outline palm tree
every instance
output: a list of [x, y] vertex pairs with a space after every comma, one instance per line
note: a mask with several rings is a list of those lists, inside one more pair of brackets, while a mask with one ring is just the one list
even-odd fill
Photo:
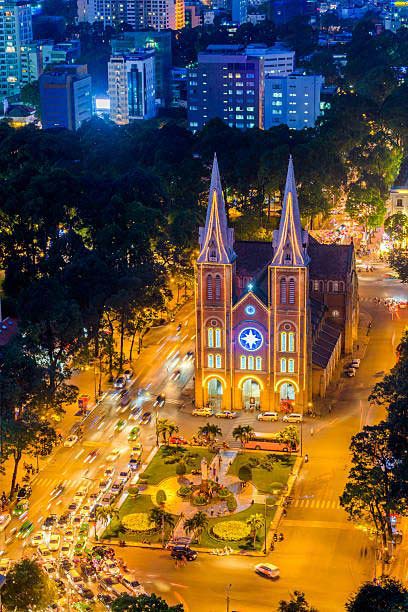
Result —
[[240, 440], [241, 446], [242, 446], [252, 438], [254, 431], [254, 429], [249, 425], [242, 426], [240, 425], [236, 427], [235, 427], [232, 432], [234, 439], [239, 440]]
[[175, 423], [171, 421], [169, 421], [167, 427], [167, 432], [170, 438], [174, 433], [178, 433], [179, 431], [179, 426]]
[[292, 450], [298, 446], [299, 442], [299, 436], [298, 429], [295, 425], [291, 425], [286, 427], [280, 432], [281, 441], [288, 444], [289, 452], [291, 455]]
[[261, 514], [253, 514], [247, 519], [246, 524], [250, 527], [253, 537], [253, 546], [255, 549], [257, 535], [258, 531], [264, 524], [264, 519]]
[[199, 541], [203, 531], [207, 528], [208, 524], [208, 516], [203, 511], [199, 511], [194, 515], [184, 521], [184, 527], [185, 531], [189, 534], [195, 532], [196, 537], [198, 542]]
[[157, 529], [161, 529], [162, 544], [164, 547], [165, 531], [165, 526], [169, 527], [174, 528], [175, 524], [175, 520], [173, 515], [158, 507], [156, 507], [151, 509], [149, 516], [150, 520], [154, 523]]
[[106, 506], [97, 506], [95, 509], [95, 520], [94, 527], [95, 539], [97, 539], [97, 532], [96, 534], [97, 523], [100, 522], [104, 525], [106, 525], [114, 518], [119, 519], [119, 513], [118, 509], [111, 505]]
[[218, 436], [222, 437], [222, 431], [220, 427], [218, 425], [207, 422], [206, 424], [198, 429], [198, 437], [202, 437], [207, 439], [208, 440], [213, 440]]

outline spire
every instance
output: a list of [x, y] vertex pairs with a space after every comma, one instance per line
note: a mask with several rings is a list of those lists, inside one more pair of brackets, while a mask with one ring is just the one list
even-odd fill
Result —
[[233, 230], [227, 227], [227, 218], [218, 165], [216, 154], [215, 154], [213, 163], [211, 181], [205, 227], [199, 230], [200, 253], [197, 261], [200, 263], [212, 262], [217, 263], [230, 263], [234, 260], [236, 256], [233, 249]]
[[289, 161], [281, 216], [279, 229], [274, 231], [273, 241], [274, 257], [273, 255], [272, 265], [304, 266], [308, 264], [309, 258], [306, 251], [308, 236], [307, 232], [302, 230], [295, 179], [292, 156], [290, 156]]

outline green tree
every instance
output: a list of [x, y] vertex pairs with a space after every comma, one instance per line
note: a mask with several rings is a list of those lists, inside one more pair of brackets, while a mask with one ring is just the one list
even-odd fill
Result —
[[254, 433], [254, 431], [253, 427], [249, 425], [245, 425], [243, 426], [239, 425], [234, 428], [232, 432], [234, 439], [239, 440], [242, 446], [251, 439]]
[[242, 464], [238, 471], [238, 477], [241, 481], [246, 483], [251, 481], [252, 479], [252, 472], [251, 467], [247, 464]]
[[165, 504], [167, 500], [167, 496], [165, 491], [163, 489], [159, 489], [156, 494], [156, 503], [160, 506], [164, 507]]
[[399, 246], [403, 248], [406, 247], [406, 243], [408, 235], [408, 217], [403, 213], [399, 212], [392, 215], [387, 218], [384, 223], [384, 230], [390, 237], [393, 242], [396, 243], [395, 247]]
[[25, 612], [32, 609], [44, 610], [56, 600], [57, 594], [52, 582], [36, 560], [25, 559], [16, 562], [7, 575], [6, 581], [2, 589], [1, 596], [3, 605], [9, 610], [16, 612]]
[[192, 516], [184, 521], [184, 528], [187, 534], [194, 533], [198, 543], [203, 532], [208, 526], [209, 521], [208, 517], [206, 513], [202, 511], [198, 511]]
[[280, 435], [282, 441], [288, 444], [290, 454], [293, 449], [297, 447], [299, 443], [299, 434], [298, 429], [295, 425], [290, 425], [281, 430]]
[[203, 438], [210, 442], [214, 440], [218, 436], [222, 436], [222, 431], [220, 427], [215, 424], [212, 424], [208, 422], [203, 426], [198, 429], [198, 437]]
[[184, 460], [182, 460], [178, 462], [176, 466], [176, 474], [179, 476], [183, 476], [186, 474], [187, 470], [186, 464]]
[[161, 530], [162, 545], [164, 545], [166, 530], [173, 529], [175, 525], [175, 520], [173, 515], [167, 512], [164, 509], [157, 507], [151, 509], [150, 514], [150, 519], [155, 525], [157, 530]]
[[184, 609], [181, 603], [174, 606], [170, 606], [160, 597], [154, 594], [149, 595], [142, 595], [138, 596], [124, 595], [114, 600], [111, 605], [112, 612], [146, 612], [147, 610], [150, 612], [183, 612]]
[[277, 607], [278, 612], [317, 612], [317, 609], [311, 606], [306, 600], [305, 595], [303, 592], [295, 590], [294, 592], [290, 594], [290, 601], [282, 600], [279, 602], [278, 609]]
[[400, 280], [404, 283], [408, 283], [408, 251], [400, 249], [395, 248], [389, 253], [388, 260], [389, 264], [392, 269], [396, 272]]
[[246, 520], [246, 524], [250, 527], [252, 536], [253, 538], [253, 547], [255, 550], [257, 536], [258, 532], [264, 525], [264, 519], [261, 514], [253, 514]]
[[408, 590], [404, 587], [402, 583], [390, 577], [382, 577], [378, 582], [367, 582], [362, 585], [357, 592], [350, 597], [345, 606], [347, 612], [365, 612], [369, 610], [375, 612], [375, 611], [390, 612], [402, 612], [408, 609]]
[[97, 537], [97, 527], [98, 521], [104, 525], [108, 525], [107, 524], [114, 519], [119, 519], [119, 510], [112, 505], [104, 506], [98, 505], [95, 509], [95, 521], [94, 526], [95, 540]]

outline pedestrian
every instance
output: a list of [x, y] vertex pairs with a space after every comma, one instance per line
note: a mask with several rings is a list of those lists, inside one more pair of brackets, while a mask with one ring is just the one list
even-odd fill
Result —
[[220, 454], [218, 461], [219, 463], [219, 469], [221, 468], [222, 460], [222, 458]]
[[368, 553], [367, 547], [365, 547], [364, 550], [364, 557], [367, 557], [367, 553]]
[[331, 414], [332, 409], [332, 405], [330, 403], [328, 409], [329, 414]]
[[219, 483], [219, 478], [217, 475], [215, 479], [217, 484]]
[[356, 349], [358, 352], [359, 348], [359, 344], [357, 344]]
[[313, 438], [314, 431], [314, 429], [312, 426], [310, 429], [310, 434]]

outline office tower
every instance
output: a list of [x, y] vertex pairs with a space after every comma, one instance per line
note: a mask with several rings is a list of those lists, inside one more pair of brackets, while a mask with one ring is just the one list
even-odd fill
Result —
[[171, 84], [172, 50], [171, 36], [171, 31], [150, 31], [124, 32], [119, 36], [111, 40], [112, 51], [112, 55], [127, 53], [135, 53], [143, 49], [154, 50], [155, 70], [155, 86], [156, 104], [162, 106], [169, 106], [171, 102]]
[[232, 19], [233, 23], [241, 24], [247, 22], [247, 0], [231, 0], [232, 15]]
[[81, 50], [80, 40], [74, 40], [57, 43], [51, 40], [52, 41], [38, 41], [41, 47], [42, 63], [43, 69], [50, 64], [58, 64], [62, 63], [67, 64], [74, 63], [80, 58]]
[[230, 126], [244, 129], [255, 127], [262, 127], [263, 70], [261, 59], [247, 54], [241, 45], [210, 45], [207, 50], [198, 54], [198, 63], [189, 69], [188, 80], [188, 116], [189, 128], [193, 131], [200, 130], [211, 118], [218, 117]]
[[43, 71], [41, 48], [37, 41], [24, 45], [22, 45], [20, 49], [21, 73], [20, 83], [21, 87], [34, 81], [38, 80]]
[[295, 68], [295, 51], [291, 50], [282, 43], [276, 43], [271, 47], [267, 47], [265, 44], [254, 43], [247, 46], [246, 51], [248, 55], [259, 57], [263, 59], [264, 74], [279, 75], [285, 76], [292, 73]]
[[170, 29], [175, 30], [182, 29], [185, 25], [185, 9], [184, 0], [143, 0], [144, 4], [145, 26], [157, 30]]
[[299, 73], [294, 73], [288, 76], [279, 76], [265, 75], [264, 107], [264, 124], [265, 130], [281, 124], [287, 124], [289, 128], [297, 130], [310, 127], [314, 127], [316, 120], [320, 113], [320, 93], [324, 80], [321, 75], [306, 75]]
[[109, 26], [114, 27], [122, 23], [127, 23], [133, 27], [138, 28], [142, 26], [144, 21], [140, 13], [143, 9], [143, 0], [107, 0], [78, 0], [77, 5], [78, 22], [102, 23], [104, 27]]
[[63, 65], [54, 66], [52, 71], [43, 73], [39, 79], [40, 87], [40, 100], [42, 123], [44, 129], [59, 127], [64, 127], [71, 130], [77, 130], [84, 122], [92, 117], [92, 104], [91, 77], [88, 73], [86, 65]]
[[19, 93], [22, 79], [22, 63], [21, 58], [22, 48], [25, 48], [32, 40], [32, 24], [31, 5], [23, 0], [14, 1], [10, 0], [0, 1], [0, 94], [3, 96], [11, 96]]
[[143, 52], [112, 56], [108, 65], [108, 81], [110, 104], [110, 119], [119, 125], [127, 124], [133, 120], [141, 120], [153, 118], [156, 114], [155, 95], [155, 67], [154, 52], [142, 51]]
[[193, 28], [198, 27], [202, 24], [201, 11], [201, 6], [199, 2], [194, 2], [190, 1], [189, 3], [185, 5], [185, 28]]

